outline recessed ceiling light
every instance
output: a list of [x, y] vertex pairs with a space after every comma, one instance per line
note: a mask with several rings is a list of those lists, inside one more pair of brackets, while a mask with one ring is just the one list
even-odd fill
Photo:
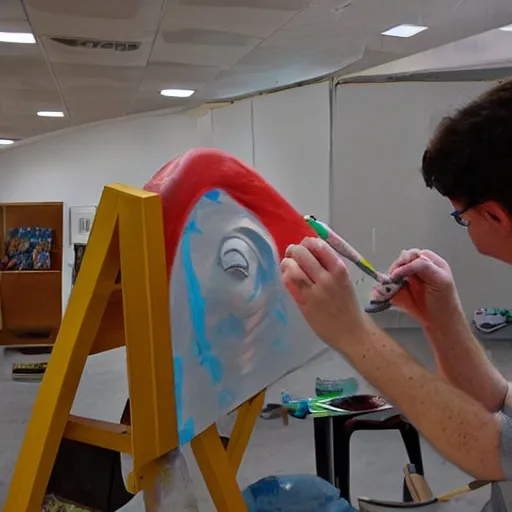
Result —
[[8, 139], [0, 139], [0, 146], [5, 146], [10, 145], [14, 143], [14, 140]]
[[31, 33], [6, 32], [0, 32], [0, 42], [11, 43], [28, 44], [32, 44], [36, 43], [35, 36]]
[[186, 98], [187, 98], [191, 96], [196, 92], [194, 90], [180, 89], [165, 89], [160, 92], [161, 95], [169, 97]]
[[386, 31], [381, 34], [383, 35], [404, 38], [408, 38], [414, 36], [427, 29], [428, 27], [409, 24], [403, 24], [393, 27]]
[[509, 25], [499, 28], [499, 30], [508, 32], [512, 32], [512, 25]]
[[51, 117], [60, 118], [64, 117], [64, 113], [60, 111], [40, 111], [36, 113], [38, 114], [37, 115], [41, 117]]

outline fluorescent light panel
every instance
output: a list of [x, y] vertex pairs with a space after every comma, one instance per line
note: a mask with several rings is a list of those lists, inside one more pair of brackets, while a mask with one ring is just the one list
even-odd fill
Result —
[[31, 33], [6, 32], [0, 32], [0, 42], [9, 43], [28, 44], [32, 44], [36, 43], [35, 36]]
[[414, 36], [428, 29], [428, 27], [409, 24], [402, 24], [397, 26], [393, 27], [382, 33], [382, 35], [390, 36], [394, 37], [407, 38]]
[[64, 113], [60, 111], [40, 111], [36, 114], [40, 117], [49, 117], [60, 118], [64, 117]]
[[6, 146], [10, 145], [14, 143], [14, 140], [8, 139], [1, 139], [0, 137], [0, 146]]
[[196, 92], [194, 90], [180, 89], [165, 89], [160, 92], [160, 94], [167, 97], [186, 98], [187, 98], [191, 96]]

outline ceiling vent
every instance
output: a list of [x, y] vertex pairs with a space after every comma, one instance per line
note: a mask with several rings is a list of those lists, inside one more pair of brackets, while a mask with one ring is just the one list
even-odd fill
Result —
[[58, 37], [52, 37], [51, 40], [59, 44], [75, 48], [81, 48], [93, 50], [108, 50], [118, 52], [129, 52], [138, 50], [141, 46], [141, 42], [111, 41], [106, 41], [90, 39], [82, 39]]

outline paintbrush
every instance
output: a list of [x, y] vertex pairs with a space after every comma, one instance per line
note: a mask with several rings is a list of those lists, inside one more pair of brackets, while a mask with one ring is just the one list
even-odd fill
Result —
[[381, 285], [380, 295], [384, 298], [381, 300], [371, 300], [364, 310], [369, 313], [375, 313], [383, 311], [391, 307], [391, 299], [407, 282], [402, 279], [393, 281], [386, 274], [376, 271], [372, 264], [360, 254], [347, 242], [338, 235], [326, 224], [318, 220], [313, 215], [308, 215], [303, 218], [310, 225], [320, 238], [327, 242], [338, 254], [355, 264], [361, 270]]

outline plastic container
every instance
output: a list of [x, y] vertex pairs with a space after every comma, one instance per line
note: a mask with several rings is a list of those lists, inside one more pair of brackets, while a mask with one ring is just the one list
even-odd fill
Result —
[[244, 490], [243, 495], [249, 512], [358, 512], [347, 501], [340, 497], [339, 490], [324, 480], [314, 475], [285, 475], [281, 476], [269, 476], [254, 483]]

